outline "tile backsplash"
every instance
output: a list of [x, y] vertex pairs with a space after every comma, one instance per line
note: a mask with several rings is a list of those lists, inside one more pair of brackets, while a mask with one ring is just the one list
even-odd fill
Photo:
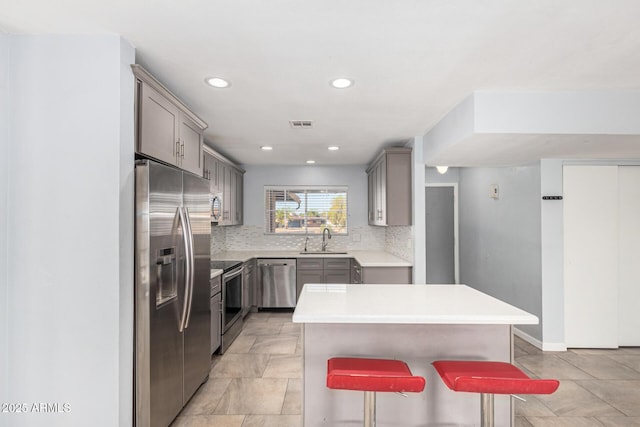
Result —
[[400, 258], [413, 263], [413, 226], [389, 226], [384, 229], [386, 230], [385, 237], [385, 245], [384, 250]]
[[[213, 226], [212, 233], [211, 252], [259, 250], [290, 251], [303, 251], [306, 236], [294, 235], [272, 235], [264, 234], [262, 226], [243, 225], [223, 227]], [[370, 250], [384, 250], [408, 261], [412, 261], [413, 255], [412, 249], [408, 247], [408, 238], [412, 240], [412, 226], [383, 227], [363, 226], [351, 227], [347, 236], [334, 235], [328, 244], [327, 249], [331, 251]], [[321, 248], [322, 236], [309, 236], [308, 250], [318, 252]]]
[[[298, 251], [303, 250], [306, 236], [294, 235], [274, 235], [264, 234], [262, 226], [257, 226], [245, 225], [241, 226], [221, 227], [212, 227], [212, 253], [223, 251], [267, 250]], [[333, 235], [328, 244], [327, 249], [331, 251], [366, 250], [385, 250], [385, 230], [381, 227], [359, 226], [361, 227], [351, 227], [347, 236]], [[321, 250], [322, 235], [317, 235], [309, 236], [308, 250], [317, 251]]]

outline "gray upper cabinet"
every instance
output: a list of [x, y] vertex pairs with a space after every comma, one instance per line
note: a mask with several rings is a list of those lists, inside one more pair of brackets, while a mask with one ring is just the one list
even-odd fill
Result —
[[412, 208], [411, 175], [411, 148], [399, 147], [392, 147], [384, 150], [380, 153], [367, 169], [368, 179], [368, 221], [370, 225], [382, 226], [393, 225], [411, 225]]
[[178, 167], [198, 175], [203, 175], [203, 133], [207, 125], [192, 112], [176, 97], [151, 75], [139, 65], [133, 64], [132, 69], [136, 78], [136, 126], [137, 130], [136, 141], [136, 148], [139, 153]]
[[204, 159], [203, 178], [210, 180], [210, 189], [212, 196], [217, 196], [221, 204], [220, 214], [217, 222], [219, 226], [243, 225], [243, 178], [244, 170], [233, 164], [222, 156], [207, 147], [204, 151]]

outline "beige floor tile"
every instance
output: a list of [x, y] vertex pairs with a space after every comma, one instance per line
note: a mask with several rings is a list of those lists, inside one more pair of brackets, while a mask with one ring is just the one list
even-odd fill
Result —
[[567, 350], [569, 351], [567, 352], [582, 355], [606, 356], [615, 354], [620, 352], [620, 349], [596, 349], [584, 348], [576, 349], [575, 348]]
[[[561, 382], [559, 389], [554, 394], [548, 395], [539, 395], [538, 398], [545, 406], [552, 410], [555, 415], [559, 417], [583, 417], [606, 416], [617, 416], [622, 415], [618, 410], [588, 391], [589, 387], [584, 388], [572, 381], [566, 380]], [[526, 417], [534, 424], [530, 417]]]
[[515, 419], [514, 427], [533, 427], [531, 423], [523, 416], [516, 416]]
[[558, 355], [548, 355], [534, 355], [519, 357], [517, 362], [539, 378], [572, 379], [592, 379], [592, 376], [557, 356]]
[[285, 323], [282, 327], [280, 334], [283, 335], [291, 335], [300, 336], [302, 330], [302, 326], [301, 324], [293, 323]]
[[279, 322], [252, 322], [244, 325], [242, 332], [242, 336], [255, 336], [274, 335], [278, 335], [283, 327], [283, 323]]
[[177, 418], [171, 426], [172, 427], [242, 427], [245, 417], [244, 415], [235, 415], [231, 416], [225, 415], [192, 415], [190, 416], [181, 416]]
[[257, 337], [253, 336], [239, 335], [233, 342], [231, 346], [227, 349], [226, 354], [231, 353], [248, 353], [253, 345]]
[[640, 355], [640, 347], [622, 347], [618, 349], [618, 352], [622, 354], [635, 355]]
[[298, 339], [294, 336], [279, 335], [275, 336], [257, 336], [253, 345], [250, 350], [251, 353], [274, 354], [294, 354], [295, 352]]
[[527, 420], [535, 427], [602, 427], [602, 424], [597, 419], [588, 417], [527, 417]]
[[262, 377], [265, 378], [302, 378], [302, 362], [300, 357], [296, 355], [271, 355], [271, 356]]
[[301, 415], [248, 415], [242, 427], [298, 427], [302, 426]]
[[539, 349], [533, 345], [520, 338], [515, 337], [514, 344], [515, 349], [520, 353], [524, 355], [539, 355], [544, 353]]
[[[577, 381], [578, 384], [588, 390], [599, 398], [608, 403], [620, 411], [625, 415], [635, 417], [640, 416], [640, 381], [636, 380], [604, 380], [600, 381]], [[605, 413], [598, 416], [607, 416]]]
[[261, 377], [267, 365], [269, 358], [268, 354], [232, 354], [225, 353], [216, 364], [209, 377], [218, 378], [254, 378]]
[[640, 426], [640, 417], [600, 417], [596, 418], [606, 427], [619, 427]]
[[288, 385], [282, 410], [281, 413], [284, 414], [289, 414], [293, 415], [302, 413], [302, 379], [288, 379]]
[[278, 322], [283, 323], [287, 322], [290, 323], [292, 319], [293, 313], [292, 311], [289, 311], [285, 312], [272, 312], [270, 318], [269, 316], [268, 322]]
[[636, 371], [640, 372], [640, 354], [626, 354], [621, 352], [616, 354], [607, 356], [609, 358], [619, 363], [629, 367]]
[[640, 372], [633, 369], [612, 359], [611, 356], [605, 357], [587, 354], [577, 354], [573, 352], [567, 352], [557, 356], [569, 363], [586, 372], [595, 378], [602, 379], [640, 379]]
[[226, 414], [230, 415], [235, 414], [280, 414], [282, 409], [287, 388], [288, 380], [284, 379], [258, 378], [240, 378], [232, 380], [215, 410], [215, 414]]
[[515, 408], [515, 414], [518, 416], [536, 416], [540, 417], [555, 416], [553, 412], [539, 400], [537, 396], [531, 395], [522, 395], [521, 397], [527, 401], [523, 402], [517, 399], [513, 399], [514, 404]]
[[183, 411], [183, 415], [192, 415], [213, 414], [215, 409], [226, 390], [231, 380], [230, 378], [211, 378], [197, 391]]

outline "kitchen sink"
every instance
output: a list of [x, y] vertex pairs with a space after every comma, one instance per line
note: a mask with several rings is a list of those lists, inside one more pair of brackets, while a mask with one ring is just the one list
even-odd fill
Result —
[[309, 251], [305, 252], [300, 252], [300, 254], [305, 255], [317, 255], [324, 254], [328, 255], [337, 254], [337, 255], [342, 254], [347, 254], [347, 252], [343, 252], [325, 251]]

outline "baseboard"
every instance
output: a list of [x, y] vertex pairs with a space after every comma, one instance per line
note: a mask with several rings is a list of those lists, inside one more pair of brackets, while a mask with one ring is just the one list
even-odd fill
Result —
[[568, 349], [564, 343], [553, 343], [543, 342], [520, 330], [516, 327], [513, 328], [514, 335], [515, 335], [533, 345], [539, 349], [546, 351], [565, 351]]

